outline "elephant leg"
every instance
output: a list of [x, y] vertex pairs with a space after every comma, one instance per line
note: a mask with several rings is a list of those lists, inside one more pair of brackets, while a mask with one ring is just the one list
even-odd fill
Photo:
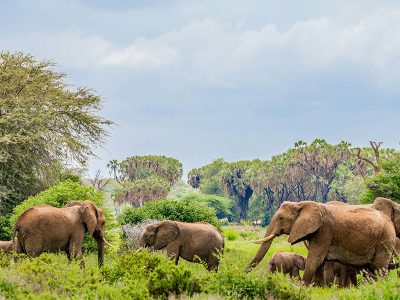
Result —
[[290, 277], [296, 277], [300, 278], [299, 269], [300, 268], [294, 267], [293, 267], [290, 273]]
[[81, 240], [78, 238], [71, 238], [70, 241], [68, 249], [67, 256], [69, 259], [70, 260], [74, 259], [78, 259], [80, 260], [81, 268], [85, 268], [85, 264], [83, 258], [82, 251], [83, 237]]
[[335, 262], [331, 261], [326, 261], [324, 267], [324, 281], [325, 285], [331, 285], [334, 281], [334, 266]]
[[277, 272], [277, 268], [275, 264], [272, 264], [270, 268], [270, 272], [272, 273], [276, 273]]
[[[311, 241], [309, 247], [309, 252], [307, 258], [303, 279], [307, 285], [311, 284], [314, 275], [316, 275], [316, 280], [318, 284], [323, 283], [323, 263], [329, 248], [329, 243], [316, 239]], [[318, 274], [316, 273], [318, 269]]]
[[170, 243], [166, 246], [167, 254], [167, 255], [171, 260], [175, 260], [175, 264], [177, 265], [179, 260], [179, 253], [180, 245], [180, 241], [174, 241]]
[[43, 250], [42, 243], [42, 239], [39, 237], [28, 237], [24, 240], [23, 244], [24, 252], [30, 257], [35, 257], [39, 256], [42, 252]]
[[209, 271], [213, 270], [218, 271], [219, 262], [219, 258], [213, 253], [211, 253], [208, 258], [207, 265], [207, 267]]

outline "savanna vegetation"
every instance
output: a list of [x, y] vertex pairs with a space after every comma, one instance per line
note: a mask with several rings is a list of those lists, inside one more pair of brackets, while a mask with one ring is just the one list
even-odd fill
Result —
[[[18, 52], [0, 52], [0, 239], [11, 240], [15, 221], [27, 209], [37, 205], [50, 205], [61, 208], [70, 201], [89, 200], [104, 210], [106, 217], [106, 238], [113, 246], [106, 249], [104, 265], [99, 269], [94, 251], [96, 247], [93, 237], [86, 235], [83, 248], [86, 267], [82, 269], [78, 261], [69, 262], [63, 254], [45, 253], [38, 257], [30, 259], [22, 255], [13, 259], [0, 251], [0, 296], [12, 299], [164, 299], [173, 296], [198, 299], [278, 298], [284, 299], [397, 299], [400, 285], [395, 269], [386, 277], [370, 283], [360, 277], [358, 287], [344, 288], [333, 287], [327, 288], [307, 287], [280, 274], [270, 274], [267, 270], [267, 260], [277, 251], [294, 251], [306, 256], [308, 250], [301, 244], [290, 246], [284, 237], [276, 238], [265, 258], [253, 271], [245, 274], [245, 269], [260, 247], [249, 241], [263, 237], [266, 228], [250, 226], [250, 222], [262, 220], [263, 226], [268, 225], [273, 215], [284, 201], [298, 201], [310, 200], [323, 203], [336, 200], [351, 204], [370, 203], [379, 195], [400, 203], [400, 151], [382, 147], [382, 143], [370, 142], [370, 147], [354, 147], [348, 142], [331, 144], [321, 138], [308, 143], [299, 140], [292, 148], [267, 160], [258, 159], [232, 162], [219, 158], [206, 165], [190, 170], [187, 183], [182, 181], [182, 163], [174, 158], [158, 155], [134, 155], [119, 162], [115, 160], [108, 162], [110, 178], [85, 178], [77, 169], [85, 167], [96, 146], [102, 145], [112, 122], [100, 117], [101, 97], [86, 87], [73, 88], [67, 84], [65, 75], [55, 71], [55, 64], [49, 61], [37, 61], [33, 56]], [[207, 222], [216, 226], [225, 236], [225, 246], [218, 272], [208, 272], [204, 266], [180, 260], [177, 266], [161, 251], [157, 253], [145, 250], [136, 253], [127, 241], [121, 226], [139, 224], [150, 220], [173, 220], [187, 222]], [[71, 169], [71, 163], [80, 167]]]

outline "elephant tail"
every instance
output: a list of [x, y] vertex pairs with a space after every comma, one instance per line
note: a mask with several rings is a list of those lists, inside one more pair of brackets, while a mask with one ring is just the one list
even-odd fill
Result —
[[17, 223], [14, 228], [13, 233], [12, 240], [12, 244], [15, 252], [18, 253], [23, 253], [23, 249], [21, 241], [18, 237], [19, 232], [19, 228], [18, 223]]

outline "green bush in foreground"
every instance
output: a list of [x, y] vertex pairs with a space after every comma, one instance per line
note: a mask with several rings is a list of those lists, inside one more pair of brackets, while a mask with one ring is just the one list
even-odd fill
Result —
[[137, 224], [147, 219], [166, 220], [171, 220], [185, 222], [207, 222], [219, 228], [221, 227], [215, 215], [215, 211], [212, 209], [198, 204], [189, 200], [160, 200], [158, 201], [146, 203], [143, 207], [139, 208], [125, 207], [122, 212], [119, 218], [121, 224]]

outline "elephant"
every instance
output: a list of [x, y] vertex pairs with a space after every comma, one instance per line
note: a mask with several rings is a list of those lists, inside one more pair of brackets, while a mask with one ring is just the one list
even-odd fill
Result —
[[273, 273], [277, 272], [281, 272], [284, 274], [290, 274], [290, 277], [296, 277], [300, 278], [299, 270], [304, 270], [306, 261], [306, 257], [296, 253], [279, 251], [279, 252], [273, 254], [272, 258], [269, 262], [269, 271]]
[[334, 283], [341, 287], [347, 287], [351, 284], [355, 286], [357, 285], [357, 273], [362, 270], [356, 267], [347, 265], [334, 261], [326, 261], [324, 267], [324, 281], [325, 285], [330, 285]]
[[12, 239], [11, 241], [0, 241], [0, 251], [2, 251], [6, 254], [11, 254], [14, 249], [13, 243]]
[[268, 251], [274, 237], [284, 234], [289, 235], [288, 242], [294, 244], [306, 240], [309, 244], [309, 249], [303, 279], [306, 284], [310, 285], [314, 277], [323, 279], [324, 260], [336, 261], [346, 264], [357, 266], [369, 265], [372, 271], [381, 270], [385, 273], [387, 272], [394, 246], [396, 233], [393, 225], [389, 218], [383, 213], [374, 209], [361, 207], [351, 209], [346, 206], [327, 205], [311, 201], [293, 202], [285, 201], [274, 215], [267, 230], [264, 238], [254, 242], [262, 244], [256, 255], [247, 267], [247, 272], [255, 267], [263, 258]]
[[35, 257], [39, 255], [43, 252], [54, 252], [65, 251], [69, 260], [76, 258], [81, 259], [81, 266], [84, 267], [84, 263], [82, 255], [82, 246], [85, 233], [88, 232], [96, 239], [98, 248], [98, 265], [102, 267], [104, 255], [104, 243], [109, 243], [104, 239], [105, 227], [105, 217], [104, 212], [90, 201], [87, 200], [82, 202], [75, 201], [62, 208], [58, 208], [46, 205], [42, 206], [35, 206], [24, 211], [18, 219], [14, 228], [13, 241], [15, 238], [15, 249], [16, 253], [24, 253], [31, 257]]
[[177, 265], [180, 257], [190, 262], [198, 262], [198, 258], [206, 263], [208, 270], [218, 270], [219, 261], [218, 252], [222, 252], [224, 248], [224, 239], [219, 231], [213, 225], [204, 222], [190, 223], [167, 220], [157, 223], [147, 225], [141, 234], [139, 241], [140, 247], [154, 247], [155, 251], [165, 248], [170, 259], [174, 259]]

